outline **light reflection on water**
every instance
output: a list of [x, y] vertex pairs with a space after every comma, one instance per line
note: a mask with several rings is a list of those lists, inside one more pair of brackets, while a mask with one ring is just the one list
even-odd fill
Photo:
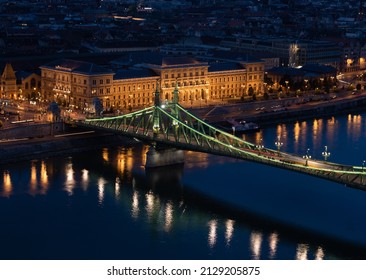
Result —
[[298, 244], [296, 254], [296, 259], [299, 260], [307, 260], [308, 258], [308, 252], [309, 248], [307, 244]]
[[270, 234], [268, 240], [269, 238], [269, 243], [270, 253], [269, 257], [270, 259], [274, 259], [276, 255], [277, 248], [279, 241], [279, 237], [277, 233], [275, 232], [274, 232]]
[[3, 189], [1, 194], [5, 197], [10, 197], [8, 196], [12, 195], [12, 187], [11, 176], [9, 172], [7, 171], [3, 171]]
[[[101, 150], [97, 155], [93, 155], [94, 164], [87, 159], [82, 162], [81, 157], [62, 159], [50, 159], [39, 161], [31, 161], [24, 170], [28, 168], [27, 172], [19, 171], [17, 166], [7, 170], [2, 170], [3, 176], [0, 186], [0, 196], [6, 198], [19, 195], [23, 191], [34, 196], [41, 195], [47, 196], [48, 192], [56, 188], [58, 180], [62, 181], [60, 192], [65, 191], [69, 197], [74, 199], [79, 189], [95, 198], [99, 207], [107, 210], [110, 205], [110, 198], [126, 211], [132, 223], [139, 223], [141, 228], [148, 227], [149, 229], [141, 234], [149, 236], [149, 231], [163, 232], [168, 240], [178, 234], [201, 237], [206, 248], [210, 249], [207, 256], [220, 250], [234, 252], [231, 257], [235, 258], [270, 259], [292, 258], [301, 260], [312, 259], [326, 259], [328, 252], [317, 244], [313, 245], [299, 241], [290, 242], [280, 231], [255, 229], [241, 220], [233, 217], [228, 214], [215, 213], [212, 208], [195, 208], [189, 203], [180, 189], [174, 191], [156, 190], [161, 184], [160, 180], [161, 174], [144, 178], [142, 166], [145, 159], [148, 146], [138, 148], [132, 147], [120, 147], [115, 150], [110, 148]], [[296, 153], [302, 153], [309, 145], [315, 153], [320, 153], [326, 143], [330, 147], [338, 134], [337, 130], [341, 124], [336, 119], [332, 118], [284, 125], [278, 125], [272, 130], [261, 131], [247, 136], [247, 140], [256, 143], [263, 142], [266, 146], [272, 148], [277, 135], [281, 135], [281, 139], [288, 144], [283, 148]], [[366, 134], [362, 129], [366, 126], [361, 115], [350, 116], [346, 118], [345, 127], [350, 141], [358, 141]], [[187, 152], [185, 170], [196, 170], [207, 169], [213, 162], [211, 155], [199, 153]], [[221, 157], [214, 157], [214, 164], [226, 164], [237, 160]], [[247, 248], [247, 252], [235, 252], [239, 248]], [[292, 253], [278, 253], [285, 248]], [[135, 175], [134, 170], [138, 170], [139, 177]], [[22, 190], [23, 186], [28, 186], [29, 189]], [[175, 172], [166, 171], [170, 176]], [[288, 249], [290, 243], [294, 248]], [[183, 175], [178, 173], [179, 180]], [[23, 185], [19, 182], [29, 182]], [[23, 174], [20, 181], [20, 173]]]

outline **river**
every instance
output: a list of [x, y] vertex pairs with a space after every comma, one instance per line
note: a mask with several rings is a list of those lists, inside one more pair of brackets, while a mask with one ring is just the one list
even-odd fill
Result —
[[[185, 165], [145, 171], [144, 164], [148, 147], [138, 143], [112, 148], [107, 148], [55, 157], [21, 162], [0, 166], [0, 238], [1, 242], [0, 259], [340, 259], [366, 259], [366, 192], [314, 177], [245, 161], [193, 152], [185, 152]], [[329, 161], [361, 166], [366, 158], [366, 114], [348, 115], [275, 125], [263, 128], [258, 132], [245, 135], [246, 140], [275, 149], [274, 143], [280, 135], [283, 145], [280, 150], [304, 156], [308, 150], [313, 159], [321, 159], [326, 145], [330, 153]]]

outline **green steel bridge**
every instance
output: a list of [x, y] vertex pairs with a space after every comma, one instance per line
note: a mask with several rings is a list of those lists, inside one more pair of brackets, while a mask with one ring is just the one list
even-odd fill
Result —
[[99, 129], [117, 132], [125, 136], [138, 139], [149, 144], [158, 149], [159, 148], [169, 147], [181, 150], [187, 150], [207, 153], [235, 158], [259, 163], [307, 174], [361, 189], [366, 189], [366, 183], [364, 170], [363, 166], [352, 166], [339, 164], [326, 161], [317, 161], [287, 153], [262, 147], [246, 141], [212, 126], [208, 124], [185, 109], [178, 103], [178, 91], [177, 87], [174, 91], [173, 101], [168, 103], [160, 104], [159, 91], [155, 91], [155, 102], [153, 106], [132, 113], [114, 117], [91, 118], [80, 121], [77, 125], [93, 129]]

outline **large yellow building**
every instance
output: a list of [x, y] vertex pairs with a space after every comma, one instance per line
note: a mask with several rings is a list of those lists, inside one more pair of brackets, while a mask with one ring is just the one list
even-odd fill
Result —
[[243, 61], [230, 61], [212, 62], [200, 61], [191, 57], [162, 57], [156, 58], [122, 69], [110, 70], [92, 63], [65, 59], [55, 61], [41, 66], [42, 88], [42, 97], [49, 101], [57, 101], [60, 105], [86, 109], [91, 107], [95, 98], [100, 98], [105, 109], [112, 108], [122, 110], [152, 105], [157, 84], [159, 87], [161, 102], [170, 101], [173, 97], [172, 93], [177, 83], [180, 102], [188, 104], [203, 104], [213, 101], [222, 101], [232, 99], [239, 99], [249, 94], [263, 94], [264, 62], [260, 61], [247, 62]]

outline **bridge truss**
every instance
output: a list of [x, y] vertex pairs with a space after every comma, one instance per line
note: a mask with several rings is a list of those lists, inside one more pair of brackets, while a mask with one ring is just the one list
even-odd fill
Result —
[[178, 149], [195, 151], [236, 158], [255, 162], [303, 173], [344, 184], [353, 187], [364, 189], [366, 188], [364, 168], [359, 166], [349, 166], [323, 161], [306, 161], [301, 157], [258, 146], [219, 129], [207, 123], [195, 116], [178, 104], [178, 102], [174, 102], [160, 105], [157, 101], [155, 105], [132, 113], [120, 116], [88, 119], [79, 122], [79, 125], [93, 129], [101, 129], [116, 132], [132, 138], [135, 138], [154, 146], [157, 149], [165, 147], [174, 147]]

